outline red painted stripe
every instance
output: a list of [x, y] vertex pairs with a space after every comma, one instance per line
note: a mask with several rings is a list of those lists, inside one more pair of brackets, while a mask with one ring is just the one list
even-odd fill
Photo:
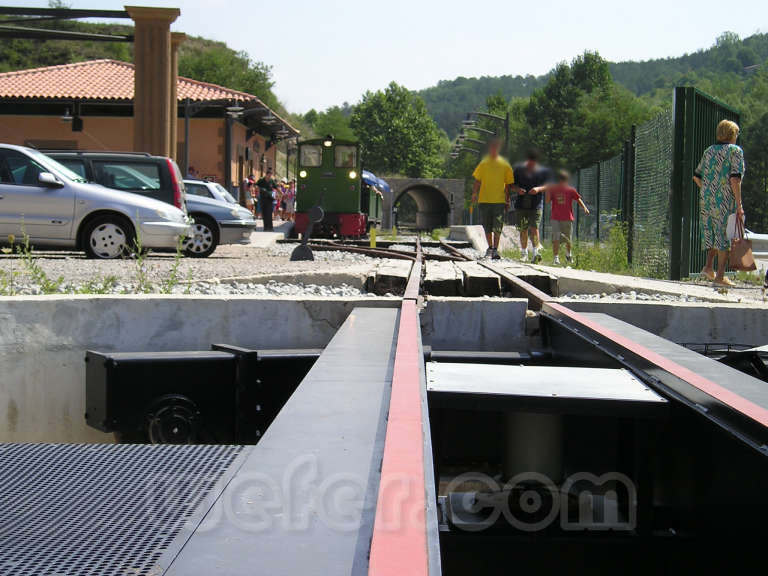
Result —
[[421, 360], [419, 356], [418, 336], [419, 326], [417, 309], [415, 301], [404, 301], [402, 305], [394, 367], [390, 405], [368, 573], [373, 576], [427, 576], [428, 570], [423, 440], [423, 426], [421, 406]]
[[732, 391], [709, 380], [665, 357], [613, 331], [608, 329], [580, 314], [554, 302], [547, 302], [547, 306], [568, 317], [578, 322], [638, 355], [645, 358], [662, 369], [678, 377], [725, 404], [763, 425], [768, 427], [768, 410], [746, 399]]

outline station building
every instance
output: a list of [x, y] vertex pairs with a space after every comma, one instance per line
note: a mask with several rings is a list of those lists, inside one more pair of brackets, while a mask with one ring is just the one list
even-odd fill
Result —
[[[134, 63], [102, 59], [62, 65], [0, 73], [0, 142], [46, 149], [130, 151], [134, 148], [133, 104], [134, 100]], [[192, 165], [202, 177], [210, 178], [234, 189], [247, 174], [261, 175], [270, 167], [278, 177], [288, 176], [293, 167], [298, 131], [254, 95], [220, 86], [178, 76], [176, 90], [177, 100], [174, 156], [184, 174]]]

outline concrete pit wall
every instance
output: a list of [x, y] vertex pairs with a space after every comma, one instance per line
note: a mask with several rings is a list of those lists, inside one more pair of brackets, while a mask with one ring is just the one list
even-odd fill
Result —
[[263, 299], [251, 297], [182, 297], [154, 296], [53, 296], [0, 298], [0, 442], [112, 442], [112, 436], [97, 431], [85, 425], [85, 350], [90, 349], [105, 351], [153, 351], [208, 350], [212, 343], [224, 343], [253, 348], [309, 348], [324, 347], [355, 306], [390, 307], [399, 306], [399, 299], [343, 298], [317, 299], [305, 298]]
[[509, 351], [528, 350], [529, 340], [526, 334], [526, 322], [527, 300], [523, 299], [489, 298], [474, 299], [450, 297], [429, 297], [421, 314], [422, 340], [424, 345], [432, 346], [435, 350], [494, 351]]
[[625, 301], [580, 301], [570, 300], [561, 303], [577, 312], [599, 312], [607, 314], [679, 344], [727, 343], [760, 346], [768, 344], [768, 308], [748, 307], [743, 304], [709, 303], [668, 303]]

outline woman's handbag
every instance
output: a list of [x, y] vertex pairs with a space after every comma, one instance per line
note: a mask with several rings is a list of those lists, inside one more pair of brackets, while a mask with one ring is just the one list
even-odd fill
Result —
[[752, 250], [752, 240], [745, 238], [744, 225], [742, 218], [737, 218], [736, 228], [737, 236], [732, 242], [729, 257], [729, 266], [732, 270], [753, 271], [757, 269]]

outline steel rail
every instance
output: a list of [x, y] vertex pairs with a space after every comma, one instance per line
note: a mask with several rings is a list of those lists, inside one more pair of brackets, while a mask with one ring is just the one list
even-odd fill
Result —
[[404, 300], [411, 300], [416, 301], [420, 298], [423, 266], [423, 253], [420, 242], [417, 237], [416, 244], [416, 258], [411, 270], [407, 284], [404, 293]]

